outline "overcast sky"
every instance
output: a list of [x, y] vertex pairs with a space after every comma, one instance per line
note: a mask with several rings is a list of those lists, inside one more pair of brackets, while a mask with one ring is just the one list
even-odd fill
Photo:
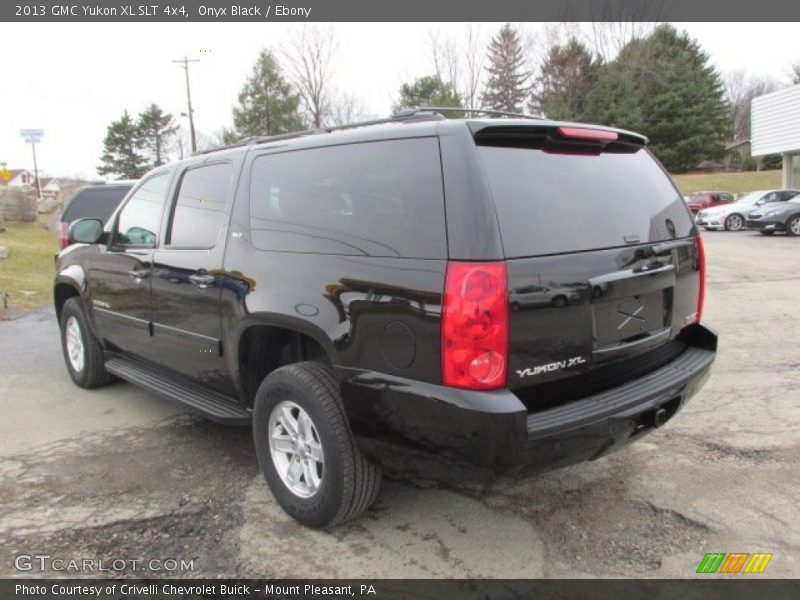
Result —
[[[11, 168], [32, 168], [31, 151], [19, 136], [19, 128], [42, 128], [46, 134], [37, 149], [39, 168], [49, 175], [95, 177], [107, 125], [127, 109], [135, 115], [152, 101], [177, 116], [186, 110], [185, 85], [182, 68], [170, 62], [185, 55], [202, 60], [191, 67], [192, 95], [197, 129], [210, 135], [231, 124], [231, 107], [261, 47], [277, 48], [300, 26], [274, 23], [198, 23], [176, 24], [110, 23], [104, 24], [0, 23], [0, 162]], [[464, 24], [343, 23], [334, 25], [339, 41], [336, 70], [336, 85], [361, 98], [370, 114], [387, 115], [401, 83], [432, 72], [429, 32], [439, 30], [443, 36], [463, 34]], [[790, 63], [800, 60], [796, 23], [677, 23], [699, 41], [721, 73], [742, 68], [749, 74], [787, 80]], [[524, 24], [530, 35], [543, 31], [545, 24]], [[484, 35], [491, 35], [500, 24], [483, 24]]]

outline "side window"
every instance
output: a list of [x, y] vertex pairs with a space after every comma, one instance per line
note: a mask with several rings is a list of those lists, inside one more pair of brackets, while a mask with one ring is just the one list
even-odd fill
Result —
[[731, 194], [726, 193], [721, 195], [721, 201], [727, 203], [733, 202], [733, 195]]
[[798, 195], [798, 191], [783, 191], [781, 195], [781, 199], [782, 201], [786, 201], [793, 198]]
[[446, 254], [444, 203], [438, 142], [434, 137], [361, 143], [288, 152], [258, 156], [253, 162], [250, 189], [251, 235], [254, 244], [261, 249], [330, 254], [393, 257], [444, 258]]
[[772, 192], [763, 197], [765, 203], [770, 203], [775, 202], [781, 200], [781, 197], [779, 193], [775, 192]]
[[114, 239], [114, 245], [122, 246], [155, 247], [169, 178], [165, 172], [150, 178], [144, 182], [131, 197], [119, 213]]
[[223, 214], [233, 169], [231, 163], [217, 163], [188, 169], [182, 176], [177, 193], [167, 244], [172, 247], [185, 248], [210, 248], [214, 246], [223, 218]]

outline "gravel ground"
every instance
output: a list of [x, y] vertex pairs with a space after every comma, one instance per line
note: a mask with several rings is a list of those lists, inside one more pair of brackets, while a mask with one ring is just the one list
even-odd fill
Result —
[[705, 321], [720, 333], [720, 351], [709, 383], [675, 419], [637, 444], [608, 457], [520, 481], [476, 471], [467, 483], [443, 465], [418, 463], [405, 457], [387, 467], [384, 487], [375, 506], [361, 519], [330, 532], [307, 531], [289, 519], [273, 501], [258, 471], [249, 430], [217, 427], [126, 383], [88, 392], [72, 385], [63, 366], [54, 316], [50, 308], [0, 326], [0, 576], [41, 575], [38, 570], [20, 573], [13, 563], [19, 554], [45, 554], [62, 559], [193, 559], [193, 571], [145, 571], [127, 565], [120, 573], [140, 576], [367, 577], [692, 577], [705, 552], [774, 552], [774, 557], [763, 577], [800, 577], [800, 435], [800, 317], [796, 308], [800, 285], [797, 263], [800, 239], [710, 232], [704, 235], [710, 269]]

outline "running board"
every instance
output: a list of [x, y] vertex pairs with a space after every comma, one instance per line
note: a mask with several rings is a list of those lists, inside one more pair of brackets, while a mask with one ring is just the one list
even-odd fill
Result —
[[229, 397], [201, 386], [179, 375], [169, 373], [143, 362], [126, 357], [114, 357], [105, 362], [105, 367], [108, 372], [120, 378], [161, 396], [188, 406], [209, 420], [225, 425], [250, 425], [252, 421], [252, 413]]

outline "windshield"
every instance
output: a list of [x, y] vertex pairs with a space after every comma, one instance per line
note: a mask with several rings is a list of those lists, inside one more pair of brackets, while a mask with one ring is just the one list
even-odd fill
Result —
[[754, 191], [746, 194], [737, 199], [736, 202], [738, 204], [754, 204], [767, 192], [761, 191]]

